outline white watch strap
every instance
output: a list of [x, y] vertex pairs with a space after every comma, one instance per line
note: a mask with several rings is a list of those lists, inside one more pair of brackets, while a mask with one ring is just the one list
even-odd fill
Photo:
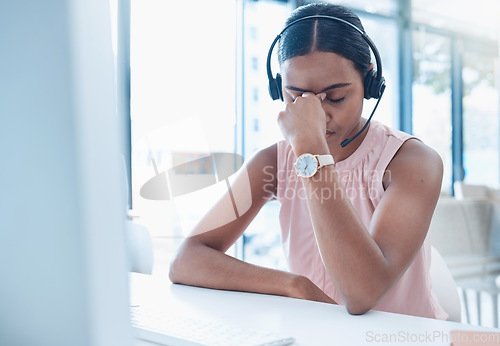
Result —
[[317, 159], [319, 164], [318, 169], [321, 167], [328, 165], [334, 165], [335, 163], [332, 155], [317, 155]]

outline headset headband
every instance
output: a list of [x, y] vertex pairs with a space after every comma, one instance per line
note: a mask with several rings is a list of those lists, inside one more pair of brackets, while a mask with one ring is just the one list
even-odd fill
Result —
[[376, 79], [381, 80], [382, 78], [382, 67], [380, 55], [375, 45], [366, 33], [355, 25], [343, 19], [337, 17], [325, 15], [311, 15], [296, 20], [285, 26], [282, 30], [276, 37], [272, 43], [269, 50], [267, 58], [266, 67], [267, 73], [269, 80], [274, 79], [271, 69], [271, 58], [273, 50], [276, 44], [286, 30], [293, 25], [299, 22], [310, 19], [317, 19], [322, 18], [326, 19], [333, 20], [344, 23], [348, 25], [360, 33], [363, 38], [367, 43], [371, 49], [374, 55], [376, 61], [377, 69]]

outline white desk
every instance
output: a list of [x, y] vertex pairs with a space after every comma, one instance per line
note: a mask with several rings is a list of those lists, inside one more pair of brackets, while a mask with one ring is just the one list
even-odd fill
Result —
[[[471, 330], [500, 332], [500, 330], [444, 321], [374, 311], [358, 316], [349, 315], [343, 306], [333, 305], [277, 296], [207, 289], [181, 285], [173, 285], [165, 278], [132, 273], [131, 280], [131, 300], [133, 304], [152, 305], [163, 308], [167, 311], [179, 311], [192, 317], [231, 324], [237, 327], [268, 330], [277, 333], [294, 337], [298, 346], [344, 345], [450, 345], [449, 331], [454, 330]], [[138, 340], [135, 345], [153, 345]]]

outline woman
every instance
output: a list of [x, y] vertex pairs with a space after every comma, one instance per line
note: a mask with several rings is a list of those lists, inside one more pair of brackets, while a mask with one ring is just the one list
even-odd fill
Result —
[[[350, 314], [362, 314], [372, 309], [442, 319], [448, 317], [430, 291], [430, 244], [427, 234], [433, 212], [439, 196], [442, 178], [442, 161], [434, 151], [412, 136], [389, 128], [377, 122], [370, 122], [364, 131], [359, 132], [368, 121], [361, 116], [365, 92], [364, 78], [372, 69], [369, 47], [358, 31], [341, 21], [316, 18], [302, 21], [287, 28], [280, 39], [278, 52], [282, 81], [281, 91], [285, 105], [277, 120], [285, 140], [259, 151], [248, 161], [232, 186], [233, 194], [243, 193], [246, 178], [250, 180], [252, 205], [234, 221], [206, 232], [206, 228], [227, 211], [222, 202], [216, 205], [200, 223], [192, 236], [185, 240], [171, 264], [170, 275], [172, 282], [220, 289], [237, 290], [279, 295], [345, 305]], [[281, 204], [280, 219], [284, 249], [290, 272], [259, 267], [223, 254], [240, 236], [265, 203], [276, 198]], [[358, 17], [348, 9], [334, 4], [316, 3], [297, 8], [288, 19], [287, 24], [311, 15], [325, 15], [340, 18], [363, 30]], [[320, 155], [322, 167], [310, 169], [317, 162], [305, 154]], [[340, 144], [359, 133], [347, 146]]]

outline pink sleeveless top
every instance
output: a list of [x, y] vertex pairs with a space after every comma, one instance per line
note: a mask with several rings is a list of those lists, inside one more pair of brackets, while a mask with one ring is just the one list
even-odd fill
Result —
[[[284, 140], [277, 144], [277, 159], [278, 175], [277, 198], [281, 204], [280, 221], [284, 252], [291, 272], [307, 277], [339, 304], [343, 304], [342, 298], [327, 273], [321, 258], [312, 226], [308, 205], [305, 198], [301, 178], [297, 177], [293, 165], [296, 159], [290, 145]], [[373, 120], [361, 145], [351, 156], [344, 160], [336, 163], [336, 168], [347, 195], [364, 225], [368, 229], [374, 212], [384, 193], [382, 179], [386, 168], [403, 143], [413, 136], [387, 127]], [[429, 235], [410, 266], [398, 281], [373, 309], [378, 310], [431, 318], [446, 319], [447, 315], [431, 290], [431, 281], [429, 272], [431, 252]]]

